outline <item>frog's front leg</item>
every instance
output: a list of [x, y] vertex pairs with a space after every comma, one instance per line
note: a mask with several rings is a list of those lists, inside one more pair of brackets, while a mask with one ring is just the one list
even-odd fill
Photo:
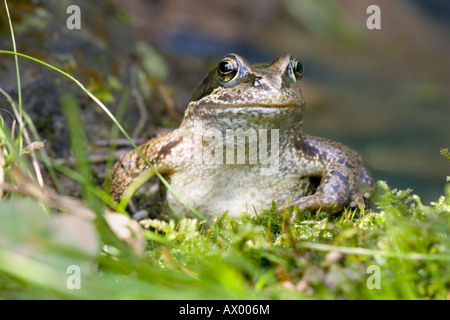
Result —
[[[122, 198], [126, 203], [140, 186], [155, 174], [155, 173], [141, 156], [137, 150], [134, 149], [123, 156], [117, 161], [113, 167], [111, 175], [111, 183], [110, 194], [113, 199], [119, 202]], [[170, 133], [153, 139], [138, 147], [142, 153], [160, 174], [168, 174], [176, 168], [176, 161], [172, 161], [177, 157], [173, 149], [184, 139]]]
[[338, 212], [348, 205], [357, 205], [360, 207], [364, 206], [364, 194], [360, 188], [360, 182], [363, 182], [366, 196], [372, 196], [374, 183], [368, 172], [362, 165], [362, 161], [360, 155], [353, 150], [341, 144], [322, 138], [307, 136], [302, 144], [298, 144], [298, 156], [305, 160], [315, 164], [299, 168], [303, 176], [318, 177], [322, 179], [314, 194], [297, 199], [289, 203], [287, 207], [298, 206], [300, 210], [316, 210], [320, 209], [328, 210], [332, 208], [334, 212]]

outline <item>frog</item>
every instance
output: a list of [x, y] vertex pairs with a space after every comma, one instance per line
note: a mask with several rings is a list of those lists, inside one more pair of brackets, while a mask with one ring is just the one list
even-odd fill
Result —
[[375, 193], [375, 184], [370, 172], [363, 164], [361, 156], [354, 150], [338, 142], [304, 133], [303, 122], [305, 103], [300, 83], [304, 73], [303, 64], [290, 54], [280, 55], [271, 62], [250, 64], [244, 57], [232, 53], [224, 56], [196, 88], [185, 110], [184, 117], [179, 127], [171, 132], [154, 138], [125, 154], [116, 162], [112, 169], [110, 195], [114, 200], [127, 202], [136, 191], [150, 178], [156, 174], [165, 178], [171, 187], [166, 189], [166, 202], [171, 212], [178, 216], [191, 216], [193, 207], [209, 219], [226, 212], [231, 217], [238, 217], [244, 214], [253, 215], [276, 204], [277, 210], [285, 210], [296, 206], [299, 211], [312, 210], [327, 210], [336, 213], [347, 207], [358, 207], [362, 210]]

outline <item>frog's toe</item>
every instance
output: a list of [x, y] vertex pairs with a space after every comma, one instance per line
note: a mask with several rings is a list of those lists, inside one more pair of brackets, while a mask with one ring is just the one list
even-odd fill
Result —
[[280, 208], [279, 210], [284, 210], [285, 208], [289, 208], [294, 206], [298, 207], [300, 211], [308, 210], [318, 210], [320, 209], [327, 210], [331, 208], [336, 204], [338, 204], [334, 207], [334, 211], [338, 211], [343, 208], [343, 204], [332, 197], [327, 196], [323, 195], [309, 195], [311, 196], [306, 196], [298, 199]]
[[358, 192], [363, 194], [364, 198], [367, 200], [369, 200], [373, 198], [375, 194], [376, 190], [376, 185], [369, 171], [364, 167], [363, 166], [361, 173], [358, 188]]
[[350, 204], [348, 205], [353, 208], [357, 206], [360, 210], [363, 210], [365, 207], [365, 200], [366, 196], [363, 193], [357, 192], [352, 195]]

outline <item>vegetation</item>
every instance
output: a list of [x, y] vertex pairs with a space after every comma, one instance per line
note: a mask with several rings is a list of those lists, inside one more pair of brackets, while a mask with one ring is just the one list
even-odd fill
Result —
[[[118, 129], [129, 139], [121, 125], [103, 104], [80, 83], [68, 74], [39, 60], [17, 53], [14, 44], [14, 52], [0, 51], [1, 55], [12, 54], [16, 58], [19, 98], [17, 103], [9, 99], [20, 129], [17, 136], [1, 122], [0, 180], [0, 298], [5, 299], [81, 299], [398, 299], [450, 299], [450, 184], [436, 202], [425, 206], [411, 190], [390, 189], [386, 182], [380, 181], [374, 209], [361, 212], [348, 209], [338, 215], [323, 211], [295, 212], [296, 218], [290, 223], [291, 212], [278, 212], [275, 205], [254, 215], [231, 218], [224, 214], [211, 221], [195, 218], [167, 221], [154, 219], [141, 221], [141, 227], [128, 219], [122, 207], [110, 200], [107, 191], [90, 181], [91, 168], [86, 159], [86, 144], [78, 108], [71, 96], [64, 96], [61, 102], [70, 130], [72, 151], [77, 160], [75, 168], [58, 164], [46, 154], [40, 143], [44, 137], [39, 136], [22, 105], [20, 97], [19, 56], [36, 61], [75, 81], [111, 118]], [[64, 195], [58, 178], [61, 174], [81, 184], [81, 200]], [[44, 186], [38, 162], [44, 163], [56, 189]], [[105, 212], [109, 206], [120, 213]], [[448, 157], [448, 151], [443, 149], [442, 154]]]

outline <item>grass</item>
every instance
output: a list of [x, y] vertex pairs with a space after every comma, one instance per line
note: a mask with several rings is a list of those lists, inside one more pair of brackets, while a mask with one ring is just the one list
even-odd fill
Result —
[[[142, 221], [141, 228], [129, 221], [125, 215], [112, 217], [104, 214], [105, 208], [111, 207], [124, 213], [102, 188], [89, 180], [91, 169], [85, 157], [86, 143], [76, 101], [68, 94], [60, 99], [69, 126], [71, 149], [78, 160], [75, 169], [55, 163], [42, 149], [32, 153], [35, 158], [22, 153], [22, 136], [14, 137], [6, 126], [1, 125], [0, 184], [0, 299], [285, 299], [450, 299], [450, 185], [436, 202], [425, 206], [411, 190], [391, 189], [386, 182], [379, 181], [375, 208], [362, 214], [351, 209], [337, 215], [326, 212], [298, 212], [294, 223], [289, 223], [288, 213], [276, 211], [276, 204], [254, 216], [231, 218], [224, 214], [213, 221], [185, 218], [177, 221], [149, 220]], [[57, 171], [82, 185], [82, 199], [74, 199], [64, 195], [61, 186], [55, 190], [42, 186], [37, 179], [39, 168], [34, 165], [35, 161], [44, 162], [55, 186], [59, 185]], [[14, 39], [14, 51], [0, 51], [1, 55], [14, 55], [19, 80], [18, 57], [33, 60], [73, 81], [110, 116], [115, 127], [128, 138], [127, 133], [105, 105], [69, 74], [34, 58], [16, 52]], [[10, 100], [12, 110], [19, 106], [20, 132], [30, 132], [28, 142], [41, 140], [26, 112], [27, 107]], [[449, 156], [444, 148], [441, 154]]]

